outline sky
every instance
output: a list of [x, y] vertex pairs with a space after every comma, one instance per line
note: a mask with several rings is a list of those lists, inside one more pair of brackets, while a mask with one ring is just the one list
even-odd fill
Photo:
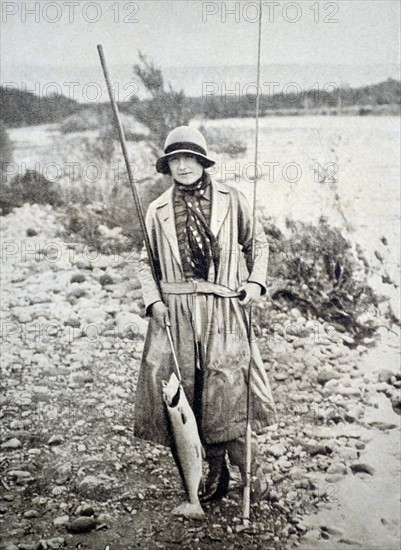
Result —
[[[244, 0], [240, 2], [207, 2], [200, 0], [101, 1], [93, 2], [85, 1], [2, 1], [2, 58], [9, 63], [30, 63], [90, 65], [97, 62], [95, 46], [102, 41], [112, 63], [121, 63], [135, 55], [137, 49], [141, 49], [162, 66], [213, 65], [230, 65], [255, 63], [258, 10], [257, 2]], [[396, 0], [346, 0], [334, 2], [300, 0], [296, 2], [263, 2], [263, 53], [265, 61], [282, 64], [301, 63], [363, 64], [398, 63], [400, 54], [400, 3]], [[27, 13], [37, 4], [36, 15]]]
[[[149, 0], [144, 1], [88, 0], [27, 0], [2, 0], [2, 26], [1, 41], [2, 81], [18, 78], [39, 66], [65, 71], [82, 70], [99, 65], [96, 45], [102, 42], [110, 66], [136, 63], [139, 49], [160, 67], [178, 67], [256, 65], [259, 8], [257, 1]], [[398, 0], [379, 0], [297, 1], [278, 0], [262, 2], [262, 63], [281, 65], [379, 65], [400, 64], [400, 4]]]

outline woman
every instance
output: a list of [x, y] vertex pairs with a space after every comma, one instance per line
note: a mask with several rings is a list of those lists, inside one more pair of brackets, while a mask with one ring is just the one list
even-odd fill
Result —
[[[209, 469], [204, 491], [200, 497], [203, 502], [218, 500], [227, 494], [229, 482], [229, 473], [225, 455], [245, 473], [244, 438], [247, 414], [247, 382], [249, 362], [253, 361], [253, 370], [251, 409], [253, 430], [258, 430], [275, 422], [273, 401], [259, 352], [254, 341], [249, 342], [245, 309], [266, 292], [268, 248], [263, 230], [257, 225], [255, 229], [255, 242], [252, 248], [252, 219], [249, 207], [243, 195], [230, 186], [212, 181], [206, 170], [216, 163], [208, 157], [206, 141], [200, 132], [185, 125], [172, 130], [166, 139], [164, 154], [156, 163], [157, 172], [172, 176], [172, 186], [149, 206], [146, 218], [147, 231], [160, 276], [162, 296], [152, 277], [146, 251], [142, 255], [139, 271], [147, 313], [150, 317], [139, 377], [136, 401], [135, 435], [165, 445], [169, 443], [162, 395], [162, 380], [167, 380], [174, 369], [165, 328], [169, 323], [179, 361], [184, 389], [195, 414]], [[258, 251], [253, 262], [252, 249]]]

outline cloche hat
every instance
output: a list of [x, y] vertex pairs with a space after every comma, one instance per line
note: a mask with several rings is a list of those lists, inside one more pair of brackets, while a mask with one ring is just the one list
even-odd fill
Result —
[[188, 153], [196, 155], [203, 166], [207, 168], [215, 164], [215, 162], [208, 157], [206, 140], [199, 130], [186, 126], [179, 126], [171, 131], [167, 136], [164, 147], [164, 155], [157, 160], [156, 165], [157, 172], [164, 174], [169, 174], [170, 172], [167, 161], [170, 156], [179, 153]]

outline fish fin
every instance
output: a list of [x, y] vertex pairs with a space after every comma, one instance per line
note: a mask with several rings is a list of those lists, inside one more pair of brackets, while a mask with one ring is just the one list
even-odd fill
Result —
[[203, 460], [206, 460], [206, 453], [204, 448], [202, 444], [201, 447], [201, 455]]
[[180, 398], [181, 391], [181, 387], [179, 386], [178, 385], [177, 391], [173, 398], [172, 399], [171, 403], [169, 406], [172, 408], [176, 407], [178, 405]]

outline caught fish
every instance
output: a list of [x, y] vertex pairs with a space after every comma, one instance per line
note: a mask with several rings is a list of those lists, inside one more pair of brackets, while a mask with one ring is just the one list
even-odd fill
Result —
[[198, 491], [202, 476], [202, 447], [194, 414], [189, 404], [182, 387], [174, 372], [168, 382], [163, 381], [163, 398], [166, 405], [169, 420], [171, 425], [172, 439], [172, 451], [178, 467], [189, 501], [182, 504], [174, 509], [172, 514], [194, 519], [202, 519], [205, 515], [199, 500]]

